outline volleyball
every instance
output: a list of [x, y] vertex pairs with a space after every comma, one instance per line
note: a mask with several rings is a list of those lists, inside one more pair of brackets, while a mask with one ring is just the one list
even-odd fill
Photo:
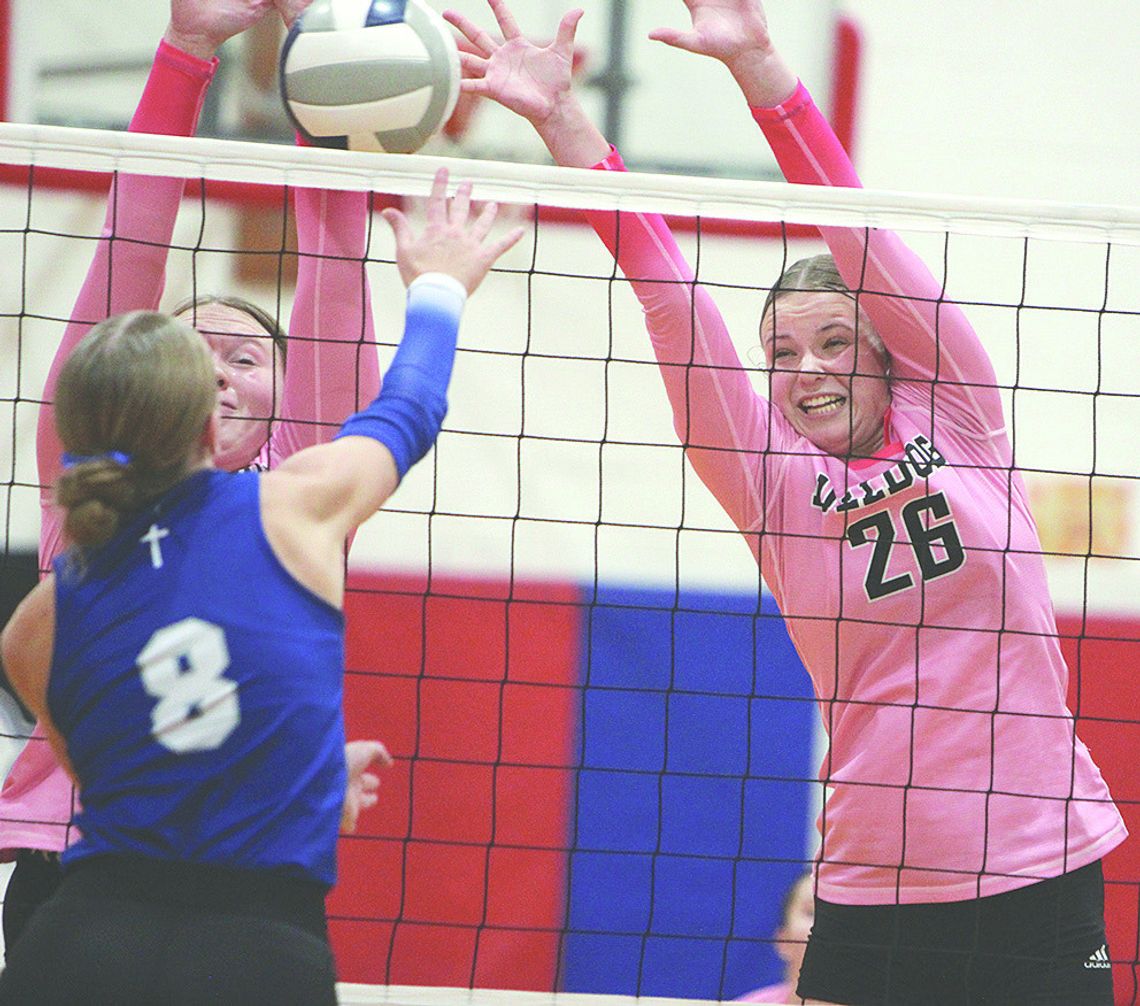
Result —
[[424, 0], [315, 0], [289, 30], [280, 56], [280, 84], [285, 107], [296, 128], [316, 145], [347, 149], [408, 153], [418, 150], [448, 119], [458, 98], [461, 74], [457, 47], [449, 26]]

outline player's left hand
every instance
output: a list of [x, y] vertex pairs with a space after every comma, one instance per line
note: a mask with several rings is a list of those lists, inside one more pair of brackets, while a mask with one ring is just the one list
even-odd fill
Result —
[[367, 771], [372, 765], [381, 768], [390, 766], [393, 761], [385, 746], [378, 741], [351, 741], [345, 744], [345, 754], [347, 769], [347, 785], [340, 825], [342, 832], [351, 833], [355, 831], [359, 813], [377, 804], [380, 779], [375, 773]]

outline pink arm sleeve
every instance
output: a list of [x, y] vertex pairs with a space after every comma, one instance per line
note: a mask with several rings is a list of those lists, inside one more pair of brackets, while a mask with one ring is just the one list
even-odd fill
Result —
[[[673, 412], [675, 430], [697, 474], [740, 528], [752, 528], [763, 514], [762, 453], [768, 446], [768, 403], [757, 395], [732, 343], [723, 320], [707, 291], [695, 283], [694, 276], [661, 215], [592, 212], [585, 214], [627, 277], [645, 313], [646, 324]], [[595, 167], [602, 170], [625, 170], [616, 151]]]
[[[60, 369], [76, 345], [94, 324], [113, 314], [138, 309], [156, 309], [162, 292], [168, 248], [184, 189], [184, 180], [119, 174], [113, 179], [104, 226], [95, 248], [94, 257], [49, 372], [37, 424], [37, 459], [41, 496], [41, 566], [46, 567], [60, 548], [59, 519], [51, 502], [51, 490], [59, 471], [61, 450], [51, 404]], [[203, 61], [161, 41], [141, 99], [129, 127], [131, 131], [171, 135], [191, 135], [196, 127], [204, 97], [218, 61]]]
[[378, 394], [380, 382], [371, 300], [365, 269], [369, 217], [368, 194], [297, 188], [295, 192], [299, 253], [298, 282], [289, 329], [289, 344], [280, 423], [275, 429], [270, 447], [270, 465], [274, 465], [302, 448], [329, 441], [349, 415], [368, 404]]
[[[872, 229], [820, 228], [847, 286], [860, 293], [860, 302], [892, 355], [892, 374], [898, 379], [938, 383], [937, 405], [966, 428], [985, 438], [1005, 428], [994, 370], [986, 352], [960, 308], [944, 299], [944, 289], [917, 255], [894, 232]], [[762, 129], [788, 182], [861, 188], [858, 176], [840, 142], [802, 84], [787, 101], [773, 108], [751, 108], [753, 117]]]

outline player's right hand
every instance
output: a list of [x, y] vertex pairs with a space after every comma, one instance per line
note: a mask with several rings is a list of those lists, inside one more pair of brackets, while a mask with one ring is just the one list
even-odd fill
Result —
[[438, 272], [451, 275], [462, 283], [469, 293], [473, 293], [496, 260], [519, 240], [525, 231], [519, 226], [497, 241], [488, 239], [497, 211], [496, 203], [488, 203], [472, 220], [470, 203], [472, 186], [470, 182], [461, 182], [453, 198], [447, 198], [448, 171], [442, 167], [436, 173], [427, 206], [426, 223], [422, 232], [417, 235], [405, 215], [395, 208], [384, 209], [383, 215], [392, 228], [396, 239], [396, 258], [401, 277], [406, 285], [423, 273]]
[[380, 741], [348, 741], [345, 746], [347, 781], [340, 825], [341, 832], [350, 833], [355, 831], [359, 813], [377, 804], [380, 779], [376, 774], [367, 770], [371, 767], [383, 768], [391, 766], [393, 761], [385, 746]]
[[748, 54], [770, 50], [772, 45], [765, 13], [759, 0], [683, 0], [691, 16], [691, 29], [685, 30], [665, 27], [651, 30], [649, 38], [692, 53], [708, 56], [729, 64]]

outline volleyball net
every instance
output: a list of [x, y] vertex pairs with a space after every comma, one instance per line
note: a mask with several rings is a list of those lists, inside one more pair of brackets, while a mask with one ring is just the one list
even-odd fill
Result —
[[[346, 721], [349, 736], [383, 738], [397, 762], [384, 778], [380, 803], [340, 845], [340, 880], [328, 904], [345, 1003], [506, 1003], [578, 1005], [599, 996], [727, 1000], [780, 977], [776, 940], [782, 897], [816, 856], [815, 821], [826, 791], [816, 774], [826, 745], [811, 687], [747, 544], [685, 461], [637, 300], [579, 210], [665, 212], [699, 281], [713, 296], [759, 391], [767, 388], [757, 326], [764, 298], [786, 264], [823, 249], [816, 226], [892, 228], [916, 249], [977, 330], [995, 365], [1018, 464], [1029, 485], [1070, 674], [1069, 706], [1133, 833], [1140, 827], [1140, 787], [1134, 769], [1140, 726], [1133, 669], [1140, 654], [1140, 466], [1135, 449], [1140, 407], [1135, 347], [1140, 341], [1140, 210], [943, 197], [290, 148], [6, 124], [0, 127], [0, 244], [7, 267], [0, 303], [0, 405], [12, 432], [0, 441], [6, 554], [35, 549], [39, 515], [33, 433], [44, 379], [102, 226], [108, 186], [125, 173], [190, 179], [169, 255], [164, 308], [200, 291], [241, 293], [287, 324], [292, 300], [291, 192], [302, 187], [371, 192], [374, 209], [398, 199], [414, 217], [440, 163], [528, 231], [468, 302], [446, 422], [436, 447], [357, 537], [350, 557]], [[1119, 998], [1137, 997], [1140, 848], [1132, 838], [1106, 859], [1108, 926]], [[369, 281], [383, 371], [402, 332], [403, 295], [387, 227], [375, 216], [360, 274]]]

